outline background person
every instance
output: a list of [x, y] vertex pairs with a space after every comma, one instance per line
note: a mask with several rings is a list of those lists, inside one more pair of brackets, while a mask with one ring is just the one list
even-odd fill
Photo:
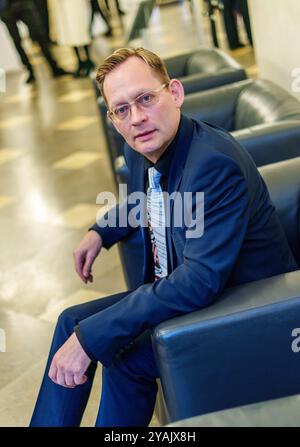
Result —
[[90, 0], [51, 0], [52, 30], [53, 39], [60, 45], [65, 45], [71, 47], [74, 51], [77, 61], [77, 68], [74, 74], [76, 77], [87, 76], [95, 66], [90, 55], [90, 47], [91, 41], [90, 28], [91, 9]]
[[46, 0], [34, 0], [37, 9], [40, 14], [41, 20], [42, 18], [44, 32], [47, 38], [47, 41], [51, 43], [50, 34], [49, 14], [48, 5], [48, 1]]
[[[121, 16], [126, 14], [125, 13], [121, 8], [120, 5], [119, 0], [115, 0], [116, 6], [118, 12]], [[110, 1], [108, 0], [104, 0], [107, 8], [110, 12]]]
[[223, 17], [228, 43], [231, 50], [236, 49], [244, 46], [240, 39], [238, 27], [237, 15], [239, 14], [243, 19], [243, 21], [246, 31], [248, 39], [250, 45], [253, 46], [253, 42], [251, 28], [248, 6], [247, 0], [222, 0], [224, 8], [223, 11]]
[[54, 77], [70, 74], [58, 66], [52, 54], [48, 43], [47, 36], [44, 31], [43, 23], [33, 0], [2, 0], [2, 7], [0, 3], [0, 18], [5, 24], [23, 64], [26, 68], [29, 74], [26, 81], [28, 83], [35, 81], [35, 77], [32, 65], [30, 62], [25, 50], [19, 30], [17, 25], [18, 21], [22, 21], [28, 28], [30, 34], [39, 45], [43, 54], [49, 65], [52, 71]]
[[[108, 29], [107, 30], [105, 33], [105, 36], [108, 37], [112, 36], [113, 34], [112, 28], [110, 23], [110, 19], [103, 11], [98, 0], [90, 0], [91, 2], [92, 13], [90, 27], [90, 32], [92, 31], [93, 21], [96, 14], [99, 13], [102, 18], [104, 21]], [[108, 11], [110, 10], [106, 9], [107, 12], [110, 12]]]

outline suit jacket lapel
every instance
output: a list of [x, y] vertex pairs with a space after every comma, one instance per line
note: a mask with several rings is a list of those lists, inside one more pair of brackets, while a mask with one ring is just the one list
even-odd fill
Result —
[[[193, 136], [193, 130], [194, 128], [193, 121], [183, 115], [182, 114], [181, 121], [182, 119], [181, 126], [182, 125], [179, 137], [177, 142], [168, 177], [167, 187], [167, 191], [169, 195], [174, 194], [178, 190], [183, 176], [185, 164]], [[171, 229], [173, 220], [174, 200], [172, 200], [170, 204], [170, 221], [168, 226], [166, 232], [167, 241], [170, 259], [171, 272], [174, 268], [174, 262], [172, 246]]]
[[142, 236], [143, 240], [144, 260], [144, 270], [143, 274], [145, 283], [154, 281], [154, 264], [150, 239], [148, 230], [147, 221], [147, 204], [145, 186], [145, 175], [144, 157], [140, 155], [137, 162], [136, 167], [133, 172], [133, 175], [136, 175], [136, 186], [135, 190], [143, 192], [143, 196], [144, 200], [141, 205], [144, 211], [145, 225], [141, 227]]

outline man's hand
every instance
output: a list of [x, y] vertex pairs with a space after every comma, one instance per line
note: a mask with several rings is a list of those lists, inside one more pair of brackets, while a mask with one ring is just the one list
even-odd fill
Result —
[[93, 281], [93, 277], [91, 273], [92, 264], [99, 253], [102, 247], [103, 242], [101, 237], [98, 233], [91, 229], [84, 237], [79, 244], [75, 249], [73, 253], [75, 266], [76, 271], [82, 280], [86, 283], [89, 281], [91, 282]]
[[85, 374], [91, 362], [91, 360], [84, 351], [77, 338], [75, 332], [56, 353], [52, 360], [49, 372], [49, 376], [52, 381], [57, 384], [69, 388], [73, 388], [78, 385], [84, 384], [88, 378]]

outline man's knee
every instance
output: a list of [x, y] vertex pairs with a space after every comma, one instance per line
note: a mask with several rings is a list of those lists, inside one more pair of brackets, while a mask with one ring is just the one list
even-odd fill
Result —
[[107, 368], [103, 367], [103, 375], [113, 379], [121, 376], [129, 378], [137, 382], [146, 382], [154, 384], [156, 383], [156, 379], [158, 375], [151, 343], [150, 332], [146, 331], [132, 343], [124, 347], [116, 356], [113, 364]]
[[77, 309], [78, 307], [77, 305], [69, 307], [69, 308], [64, 309], [60, 315], [59, 315], [57, 323], [57, 327], [62, 328], [71, 334], [74, 330], [74, 328], [78, 323], [79, 322]]

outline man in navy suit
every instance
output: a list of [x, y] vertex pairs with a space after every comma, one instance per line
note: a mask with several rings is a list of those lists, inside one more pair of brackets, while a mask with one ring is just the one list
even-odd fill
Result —
[[[224, 288], [297, 269], [265, 185], [248, 153], [225, 131], [209, 124], [194, 121], [181, 115], [180, 108], [184, 100], [182, 83], [175, 79], [170, 80], [163, 63], [157, 55], [142, 48], [118, 50], [104, 62], [97, 72], [97, 80], [108, 107], [108, 114], [116, 128], [126, 140], [125, 155], [130, 173], [128, 197], [134, 192], [147, 193], [147, 200], [143, 209], [146, 223], [138, 228], [128, 217], [133, 208], [126, 201], [110, 212], [87, 233], [74, 253], [76, 270], [84, 282], [92, 281], [92, 264], [103, 247], [108, 249], [114, 244], [135, 231], [142, 231], [145, 257], [144, 284], [136, 289], [66, 309], [59, 317], [42, 385], [31, 422], [31, 426], [79, 426], [91, 388], [97, 362], [103, 364], [103, 377], [101, 401], [96, 426], [147, 426], [152, 417], [157, 391], [157, 372], [151, 344], [151, 330], [159, 323], [176, 316], [198, 310], [213, 303]], [[153, 206], [163, 206], [161, 192], [184, 197], [184, 193], [192, 193], [188, 218], [180, 225], [176, 224], [178, 208], [174, 200], [159, 238], [151, 227]], [[152, 189], [150, 172], [159, 172], [160, 181], [148, 205], [148, 191]], [[201, 214], [197, 215], [197, 193], [203, 193], [204, 227]], [[128, 220], [121, 225], [126, 207]]]

